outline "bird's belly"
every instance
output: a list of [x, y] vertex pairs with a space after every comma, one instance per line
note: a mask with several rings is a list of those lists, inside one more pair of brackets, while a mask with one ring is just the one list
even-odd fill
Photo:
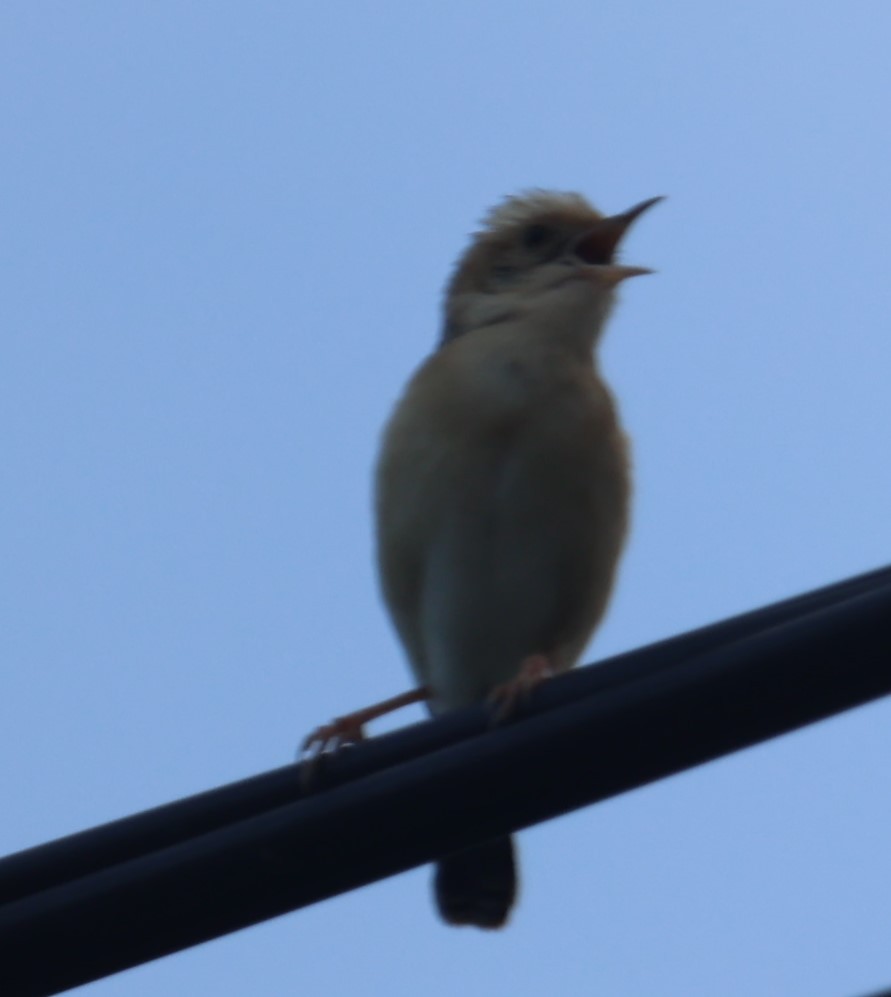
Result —
[[484, 699], [493, 686], [513, 678], [522, 660], [532, 654], [546, 653], [558, 669], [570, 667], [576, 661], [605, 609], [624, 535], [628, 485], [623, 456], [614, 447], [569, 447], [565, 454], [552, 442], [539, 450], [508, 451], [485, 471], [454, 482], [454, 494], [442, 497], [443, 515], [428, 551], [423, 580], [422, 623], [425, 645], [423, 680], [433, 687], [435, 708], [452, 708]]

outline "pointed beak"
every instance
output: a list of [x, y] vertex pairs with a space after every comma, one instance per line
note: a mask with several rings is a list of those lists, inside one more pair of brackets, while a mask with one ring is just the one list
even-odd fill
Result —
[[593, 265], [588, 268], [591, 276], [599, 282], [613, 287], [630, 277], [653, 274], [654, 270], [649, 268], [616, 264], [607, 264], [605, 265]]
[[580, 237], [573, 247], [574, 254], [583, 262], [588, 265], [592, 277], [610, 286], [614, 286], [630, 277], [654, 273], [651, 269], [642, 267], [621, 265], [613, 262], [613, 257], [620, 242], [627, 231], [638, 217], [664, 198], [659, 196], [644, 201], [620, 214], [601, 219], [587, 232]]

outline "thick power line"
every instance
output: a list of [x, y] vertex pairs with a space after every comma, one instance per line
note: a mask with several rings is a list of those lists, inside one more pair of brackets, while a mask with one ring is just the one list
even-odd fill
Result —
[[328, 760], [308, 793], [301, 788], [300, 766], [290, 766], [14, 855], [0, 862], [0, 994], [45, 995], [84, 983], [405, 870], [471, 844], [537, 823], [794, 729], [891, 692], [891, 571], [890, 567], [632, 652], [544, 684], [517, 721], [492, 729], [486, 709], [471, 709], [382, 737]]

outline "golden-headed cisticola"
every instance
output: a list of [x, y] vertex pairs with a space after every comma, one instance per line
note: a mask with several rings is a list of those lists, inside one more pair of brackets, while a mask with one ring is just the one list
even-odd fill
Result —
[[[598, 369], [597, 349], [619, 282], [651, 271], [615, 262], [616, 248], [633, 221], [661, 198], [649, 199], [621, 214], [605, 217], [578, 194], [535, 190], [511, 197], [491, 211], [459, 261], [446, 291], [443, 332], [437, 349], [413, 376], [386, 427], [377, 469], [375, 500], [379, 573], [385, 601], [420, 688], [341, 719], [309, 735], [308, 747], [320, 748], [358, 738], [364, 722], [404, 703], [425, 699], [434, 715], [489, 699], [502, 717], [541, 679], [574, 666], [606, 609], [628, 525], [630, 488], [628, 448], [613, 398]], [[505, 924], [517, 894], [513, 844], [506, 838], [445, 857], [436, 868], [435, 891], [439, 910], [448, 923], [494, 928]]]

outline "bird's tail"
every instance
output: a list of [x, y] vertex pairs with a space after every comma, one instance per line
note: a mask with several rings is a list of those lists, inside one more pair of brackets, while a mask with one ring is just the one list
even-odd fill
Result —
[[504, 837], [445, 857], [437, 864], [434, 881], [434, 893], [440, 914], [447, 923], [454, 925], [472, 925], [487, 929], [496, 929], [505, 925], [515, 901], [517, 892], [517, 874], [513, 843], [511, 837]]

